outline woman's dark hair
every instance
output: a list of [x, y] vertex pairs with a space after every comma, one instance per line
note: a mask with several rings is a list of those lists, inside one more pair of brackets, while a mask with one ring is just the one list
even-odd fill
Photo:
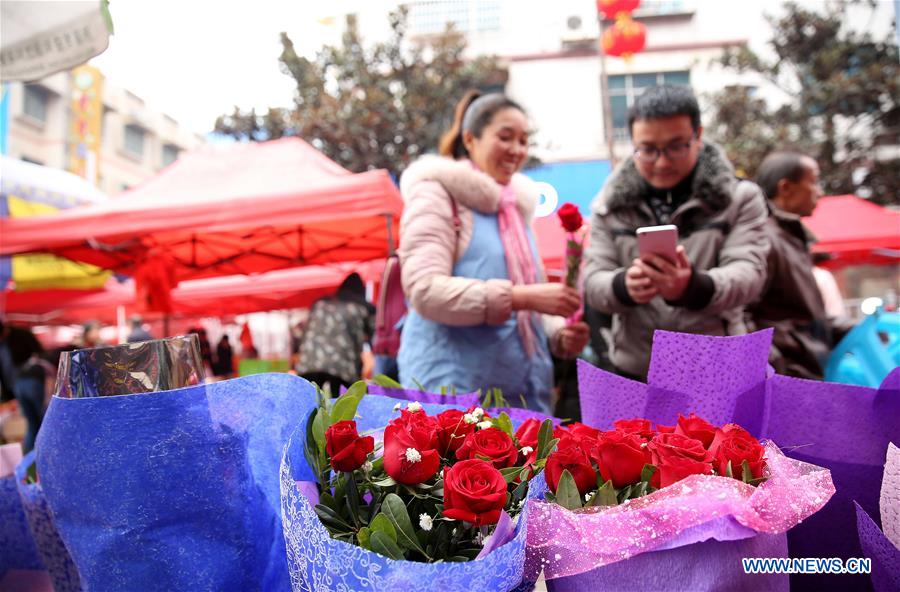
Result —
[[779, 151], [769, 154], [758, 167], [756, 182], [762, 189], [768, 199], [774, 199], [778, 193], [778, 185], [781, 180], [786, 179], [793, 182], [799, 182], [809, 169], [803, 159], [812, 158], [800, 152], [794, 151]]
[[439, 145], [439, 153], [443, 156], [459, 159], [470, 156], [463, 142], [463, 131], [470, 131], [476, 138], [480, 138], [484, 129], [493, 119], [498, 112], [506, 108], [514, 108], [524, 113], [524, 109], [517, 103], [501, 93], [482, 94], [479, 90], [469, 90], [457, 104], [454, 114], [454, 119], [451, 126], [442, 136]]
[[338, 300], [367, 304], [365, 286], [359, 274], [354, 272], [346, 277], [338, 289], [336, 296]]
[[43, 353], [43, 347], [30, 329], [20, 327], [12, 326], [6, 340], [9, 350], [12, 363], [17, 368], [21, 368], [29, 359], [32, 355]]

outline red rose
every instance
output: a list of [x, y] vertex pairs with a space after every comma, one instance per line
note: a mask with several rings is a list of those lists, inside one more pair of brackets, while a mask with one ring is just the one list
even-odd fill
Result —
[[568, 232], [576, 232], [583, 226], [583, 218], [577, 206], [571, 203], [565, 203], [558, 209], [557, 214], [561, 222], [564, 229]]
[[721, 429], [717, 431], [710, 447], [710, 452], [713, 456], [713, 466], [718, 474], [723, 476], [727, 475], [727, 465], [730, 460], [733, 478], [742, 480], [743, 472], [743, 461], [747, 460], [753, 479], [762, 478], [765, 465], [765, 450], [758, 440], [745, 430], [735, 424], [728, 424]]
[[658, 469], [651, 479], [651, 484], [655, 487], [664, 487], [692, 474], [710, 474], [712, 468], [710, 463], [712, 456], [704, 447], [702, 443], [698, 440], [675, 433], [661, 433], [647, 444], [651, 454], [652, 462]]
[[712, 470], [709, 463], [692, 460], [686, 457], [672, 456], [661, 463], [651, 479], [651, 484], [655, 487], [659, 488], [668, 486], [681, 480], [688, 476], [695, 474], [710, 474]]
[[475, 431], [475, 424], [465, 422], [463, 418], [465, 413], [459, 410], [451, 409], [438, 414], [436, 418], [439, 426], [438, 431], [438, 436], [439, 442], [438, 449], [442, 456], [447, 457], [450, 453], [455, 452], [463, 443], [465, 437]]
[[635, 419], [619, 420], [613, 422], [614, 428], [628, 434], [635, 434], [648, 441], [654, 437], [657, 433], [652, 429], [652, 425], [649, 420], [642, 418], [633, 418]]
[[332, 424], [325, 432], [326, 444], [326, 451], [330, 459], [330, 464], [335, 471], [348, 472], [358, 469], [366, 462], [367, 455], [374, 450], [374, 438], [370, 436], [364, 437], [359, 437], [356, 422], [351, 420], [346, 420]]
[[545, 479], [551, 491], [555, 494], [563, 471], [568, 470], [573, 477], [579, 492], [581, 496], [597, 487], [597, 474], [592, 464], [588, 453], [583, 446], [583, 441], [568, 435], [561, 440], [556, 451], [550, 454], [545, 465]]
[[620, 488], [639, 482], [644, 465], [650, 463], [650, 454], [645, 443], [638, 434], [628, 434], [618, 430], [603, 433], [599, 438], [597, 445], [591, 452], [592, 458], [596, 461], [601, 477], [604, 482], [611, 480], [615, 488]]
[[492, 427], [476, 431], [468, 435], [456, 453], [458, 459], [463, 460], [478, 457], [482, 457], [492, 462], [493, 466], [498, 469], [514, 466], [519, 456], [519, 452], [510, 436], [500, 428]]
[[701, 441], [706, 448], [709, 448], [716, 433], [717, 428], [704, 419], [697, 416], [692, 412], [686, 419], [684, 416], [679, 415], [678, 421], [674, 433], [683, 435]]
[[675, 432], [675, 426], [668, 426], [657, 424], [656, 427], [656, 431], [661, 434], [670, 434]]
[[713, 458], [700, 441], [677, 433], [662, 433], [653, 438], [648, 444], [652, 459], [655, 465], [674, 456], [682, 457], [701, 462], [709, 462]]
[[488, 462], [478, 459], [459, 461], [444, 471], [444, 506], [443, 515], [447, 518], [459, 520], [478, 526], [496, 524], [506, 503], [507, 497], [507, 484], [501, 473]]
[[541, 426], [541, 422], [534, 418], [530, 418], [523, 422], [515, 433], [516, 438], [520, 447], [530, 447], [533, 449], [537, 449], [539, 431]]
[[601, 433], [598, 429], [592, 427], [579, 422], [575, 422], [567, 426], [570, 434], [575, 437], [592, 441], [597, 439]]
[[416, 412], [391, 421], [386, 428], [384, 434], [384, 468], [388, 475], [398, 482], [408, 485], [415, 485], [426, 481], [434, 475], [440, 466], [440, 455], [437, 450], [438, 443], [437, 422], [434, 418], [429, 417], [423, 412]]

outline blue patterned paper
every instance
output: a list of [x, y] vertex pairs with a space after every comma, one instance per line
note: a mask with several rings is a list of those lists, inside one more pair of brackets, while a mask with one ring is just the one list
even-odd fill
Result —
[[44, 569], [33, 539], [16, 485], [16, 479], [14, 474], [0, 479], [0, 551], [0, 581], [8, 569], [16, 569], [33, 570]]

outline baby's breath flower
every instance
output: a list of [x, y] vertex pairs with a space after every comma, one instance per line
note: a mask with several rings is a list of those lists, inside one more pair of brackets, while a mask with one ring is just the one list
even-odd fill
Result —
[[415, 412], [423, 410], [422, 409], [422, 405], [418, 402], [413, 401], [415, 402], [410, 402], [407, 406], [407, 410], [411, 412]]
[[422, 456], [419, 451], [414, 448], [407, 448], [405, 452], [405, 456], [407, 461], [411, 463], [415, 463], [421, 461]]
[[423, 513], [424, 514], [420, 514], [419, 520], [419, 524], [423, 531], [432, 531], [433, 522], [432, 518], [428, 515]]
[[485, 429], [489, 428], [493, 426], [492, 422], [485, 420], [487, 421], [478, 422], [477, 427], [481, 429]]

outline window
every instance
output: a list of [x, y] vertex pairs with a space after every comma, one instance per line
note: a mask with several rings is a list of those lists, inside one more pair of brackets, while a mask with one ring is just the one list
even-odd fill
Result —
[[49, 99], [49, 94], [48, 90], [38, 85], [26, 85], [24, 88], [24, 100], [23, 111], [26, 116], [33, 120], [42, 124], [46, 124]]
[[145, 133], [142, 128], [134, 125], [126, 125], [124, 133], [124, 146], [125, 152], [133, 156], [142, 157], [144, 149], [144, 137]]
[[170, 144], [164, 144], [162, 150], [162, 165], [167, 166], [171, 164], [177, 160], [180, 152], [179, 148], [177, 146]]
[[663, 84], [676, 85], [690, 85], [690, 73], [685, 71], [649, 73], [609, 76], [608, 83], [612, 115], [614, 138], [618, 140], [628, 139], [629, 135], [627, 124], [627, 113], [634, 100], [644, 92], [647, 88]]
[[464, 0], [421, 0], [408, 3], [410, 28], [411, 33], [417, 35], [429, 35], [440, 34], [445, 30], [447, 23], [452, 23], [455, 30], [464, 33], [475, 33], [499, 31], [501, 12], [500, 2], [496, 0], [485, 0], [477, 2], [471, 2]]

